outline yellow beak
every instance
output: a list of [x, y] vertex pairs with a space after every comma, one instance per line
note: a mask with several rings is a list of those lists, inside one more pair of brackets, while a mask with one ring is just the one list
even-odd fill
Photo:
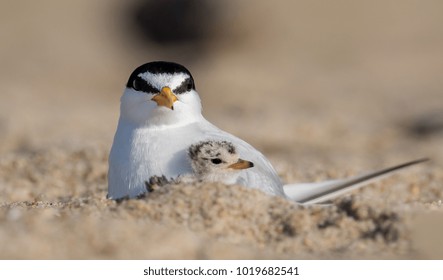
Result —
[[163, 87], [161, 90], [161, 92], [155, 95], [151, 100], [155, 101], [156, 102], [158, 106], [163, 106], [168, 108], [172, 110], [174, 109], [173, 107], [173, 103], [179, 99], [173, 94], [172, 90], [168, 87]]
[[228, 168], [237, 169], [245, 169], [250, 168], [254, 166], [253, 162], [248, 161], [241, 159], [239, 159], [236, 163], [229, 165]]

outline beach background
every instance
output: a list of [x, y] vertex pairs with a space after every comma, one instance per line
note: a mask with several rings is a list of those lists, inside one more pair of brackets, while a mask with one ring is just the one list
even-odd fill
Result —
[[[203, 0], [135, 1], [99, 0], [89, 1], [0, 1], [0, 259], [205, 259], [282, 258], [336, 259], [443, 259], [443, 211], [443, 16], [443, 2], [402, 0], [384, 1], [207, 1]], [[305, 207], [240, 186], [210, 185], [177, 185], [160, 188], [145, 199], [117, 202], [107, 200], [107, 161], [119, 114], [119, 100], [129, 75], [135, 67], [153, 60], [175, 61], [186, 66], [193, 74], [206, 118], [221, 128], [249, 142], [269, 158], [284, 182], [304, 182], [346, 177], [428, 156], [432, 161], [408, 169], [336, 200], [332, 206]]]

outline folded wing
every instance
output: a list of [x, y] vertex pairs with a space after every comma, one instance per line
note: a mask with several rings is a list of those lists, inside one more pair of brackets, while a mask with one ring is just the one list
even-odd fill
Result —
[[288, 184], [283, 186], [284, 191], [287, 197], [288, 197], [292, 200], [302, 204], [306, 204], [323, 203], [351, 191], [373, 182], [404, 168], [428, 161], [428, 158], [423, 158], [376, 171], [361, 175], [349, 178], [313, 183], [306, 183]]

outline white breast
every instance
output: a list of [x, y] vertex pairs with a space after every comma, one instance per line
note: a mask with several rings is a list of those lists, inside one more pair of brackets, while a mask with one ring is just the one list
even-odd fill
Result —
[[136, 128], [126, 123], [119, 122], [109, 160], [108, 187], [108, 198], [134, 197], [145, 192], [145, 182], [152, 176], [164, 176], [168, 178], [176, 178], [180, 175], [193, 172], [186, 152], [191, 145], [203, 140], [222, 140], [231, 141], [236, 147], [241, 157], [254, 163], [254, 167], [246, 170], [240, 175], [236, 183], [250, 187], [260, 189], [270, 194], [284, 196], [282, 185], [278, 176], [272, 166], [262, 154], [245, 142], [232, 135], [220, 130], [205, 120], [179, 127], [167, 128]]

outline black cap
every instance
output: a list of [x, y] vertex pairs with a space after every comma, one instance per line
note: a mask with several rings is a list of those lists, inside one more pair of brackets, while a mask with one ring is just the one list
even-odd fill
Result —
[[136, 90], [151, 93], [157, 92], [161, 89], [156, 89], [151, 85], [144, 80], [139, 77], [139, 74], [148, 72], [154, 74], [159, 74], [163, 73], [168, 74], [176, 74], [183, 73], [189, 75], [189, 79], [186, 79], [183, 85], [177, 88], [174, 92], [178, 94], [185, 92], [186, 90], [195, 89], [194, 81], [190, 71], [183, 66], [179, 64], [171, 62], [159, 61], [155, 61], [146, 63], [138, 67], [134, 70], [130, 76], [126, 86], [129, 88], [132, 88]]

